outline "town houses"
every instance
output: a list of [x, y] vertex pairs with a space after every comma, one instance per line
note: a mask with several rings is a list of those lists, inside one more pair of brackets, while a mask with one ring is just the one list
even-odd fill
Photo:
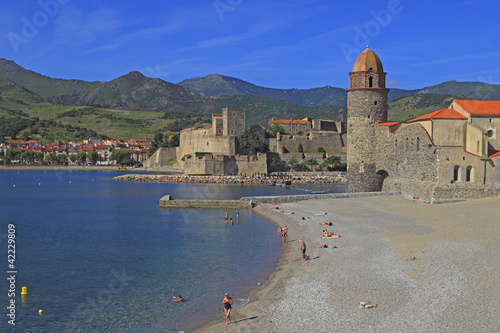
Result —
[[61, 154], [66, 155], [66, 162], [71, 165], [70, 155], [76, 155], [83, 151], [87, 155], [92, 151], [96, 151], [99, 158], [98, 164], [114, 164], [114, 161], [110, 160], [111, 155], [114, 151], [123, 150], [131, 151], [130, 163], [144, 162], [147, 158], [148, 149], [151, 143], [151, 139], [130, 139], [129, 141], [109, 140], [93, 140], [89, 139], [81, 142], [71, 141], [67, 143], [57, 140], [49, 144], [42, 144], [41, 141], [33, 140], [26, 141], [20, 140], [12, 140], [6, 144], [0, 144], [0, 154], [5, 154], [8, 149], [17, 150], [22, 152], [29, 151], [36, 153], [43, 153], [43, 158], [45, 161], [49, 154], [59, 155]]

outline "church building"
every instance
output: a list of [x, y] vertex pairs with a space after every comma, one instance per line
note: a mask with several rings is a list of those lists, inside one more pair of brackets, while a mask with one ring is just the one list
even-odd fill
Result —
[[427, 202], [441, 202], [449, 200], [467, 199], [500, 194], [500, 170], [497, 166], [500, 162], [500, 138], [497, 134], [497, 129], [500, 125], [500, 101], [455, 100], [448, 108], [436, 111], [403, 123], [387, 121], [387, 100], [388, 90], [385, 86], [385, 73], [379, 58], [371, 49], [366, 48], [357, 59], [350, 75], [350, 87], [347, 91], [348, 97], [347, 140], [348, 192], [400, 191], [407, 196]]

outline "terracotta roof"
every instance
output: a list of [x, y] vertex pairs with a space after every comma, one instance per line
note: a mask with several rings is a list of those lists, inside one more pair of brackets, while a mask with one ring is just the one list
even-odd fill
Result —
[[378, 72], [383, 72], [383, 67], [381, 62], [379, 58], [372, 50], [367, 47], [358, 57], [353, 67], [353, 72], [356, 72], [372, 70]]
[[212, 125], [208, 125], [210, 126], [207, 126], [201, 129], [208, 129], [212, 127]]
[[491, 149], [489, 150], [488, 151], [488, 157], [495, 157], [500, 156], [500, 151], [498, 150]]
[[283, 119], [273, 119], [269, 120], [270, 123], [281, 124], [308, 124], [310, 125], [311, 123], [309, 121], [305, 120]]
[[454, 102], [463, 108], [467, 112], [472, 115], [483, 115], [500, 116], [500, 101], [490, 101], [468, 100], [454, 100]]
[[213, 117], [222, 117], [222, 113], [215, 113], [214, 112]]
[[399, 122], [387, 122], [379, 124], [376, 126], [393, 126], [399, 124]]
[[468, 118], [459, 113], [459, 112], [452, 109], [441, 109], [425, 115], [409, 120], [408, 123], [418, 121], [433, 119], [461, 119], [465, 120]]

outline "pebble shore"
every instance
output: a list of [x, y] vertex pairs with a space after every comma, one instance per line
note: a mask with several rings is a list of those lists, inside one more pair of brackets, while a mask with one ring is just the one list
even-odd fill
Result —
[[292, 184], [317, 184], [338, 183], [346, 181], [344, 177], [328, 176], [324, 175], [306, 176], [293, 175], [281, 176], [198, 176], [176, 175], [164, 175], [142, 174], [125, 174], [113, 178], [113, 180], [128, 181], [157, 182], [180, 183], [202, 183], [225, 184], [273, 184], [282, 185], [286, 181], [292, 181]]
[[[279, 227], [288, 226], [289, 234], [280, 263], [265, 286], [252, 294], [248, 305], [232, 310], [232, 324], [226, 327], [223, 319], [199, 329], [198, 332], [424, 332], [498, 332], [500, 325], [498, 310], [500, 291], [500, 226], [498, 222], [498, 197], [435, 205], [427, 205], [395, 195], [388, 196], [312, 200], [281, 204], [281, 213], [268, 204], [261, 204], [253, 209]], [[299, 239], [306, 243], [309, 261], [290, 260], [300, 255]], [[319, 236], [324, 228], [342, 236], [334, 239], [324, 239]], [[335, 249], [316, 248], [324, 243], [337, 245]], [[325, 227], [317, 222], [333, 222], [332, 227]]]

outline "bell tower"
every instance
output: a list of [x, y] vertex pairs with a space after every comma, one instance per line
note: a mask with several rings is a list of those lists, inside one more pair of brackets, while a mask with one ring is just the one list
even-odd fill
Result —
[[382, 64], [379, 58], [368, 46], [358, 57], [350, 74], [350, 87], [347, 91], [348, 106], [347, 125], [347, 162], [348, 192], [370, 192], [381, 191], [383, 176], [377, 175], [376, 162], [376, 149], [375, 130], [377, 125], [387, 121], [387, 99], [389, 90], [385, 86], [385, 80], [386, 74], [383, 70]]

